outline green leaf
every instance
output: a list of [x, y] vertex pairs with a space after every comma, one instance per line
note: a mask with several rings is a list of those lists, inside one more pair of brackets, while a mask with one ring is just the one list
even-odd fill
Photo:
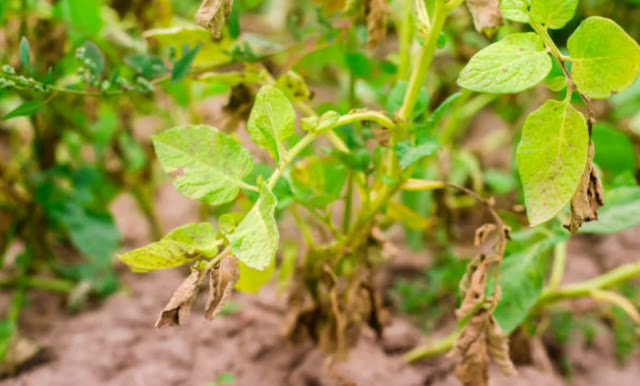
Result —
[[287, 173], [290, 187], [296, 200], [301, 203], [315, 207], [322, 208], [339, 199], [347, 176], [347, 171], [345, 166], [341, 163], [339, 159], [332, 157], [319, 157], [311, 156], [298, 162], [289, 169]]
[[178, 27], [162, 28], [148, 30], [143, 33], [143, 37], [148, 38], [152, 38], [161, 48], [161, 52], [165, 52], [171, 47], [182, 47], [185, 43], [190, 47], [203, 44], [198, 54], [193, 61], [193, 66], [198, 68], [207, 67], [213, 68], [221, 65], [230, 62], [231, 58], [230, 54], [232, 41], [226, 36], [217, 41], [213, 40], [209, 31], [195, 26], [176, 26]]
[[[566, 232], [553, 233], [543, 228], [538, 228], [512, 234], [513, 241], [505, 254], [504, 260], [500, 268], [499, 283], [502, 296], [493, 314], [503, 331], [507, 334], [511, 332], [523, 322], [541, 294], [543, 289], [546, 270], [548, 253], [554, 245], [565, 240], [567, 236]], [[492, 288], [492, 283], [488, 283], [488, 288]]]
[[26, 37], [22, 36], [19, 47], [19, 57], [22, 68], [27, 68], [29, 64], [29, 43]]
[[439, 148], [438, 142], [433, 138], [425, 137], [417, 144], [413, 144], [409, 142], [400, 142], [396, 144], [395, 148], [401, 168], [404, 169], [425, 157], [434, 154]]
[[349, 71], [357, 77], [366, 78], [372, 75], [375, 70], [375, 67], [371, 60], [364, 54], [359, 52], [354, 52], [350, 53], [345, 53], [345, 60]]
[[4, 121], [15, 117], [24, 116], [29, 116], [34, 114], [40, 110], [44, 105], [41, 101], [29, 101], [22, 104], [16, 108], [5, 115], [2, 119]]
[[640, 187], [635, 186], [613, 188], [605, 193], [605, 204], [598, 212], [598, 220], [583, 224], [580, 230], [581, 233], [595, 233], [604, 234], [615, 233], [640, 225]]
[[463, 94], [462, 92], [458, 92], [451, 95], [444, 100], [429, 116], [426, 121], [424, 125], [418, 126], [415, 130], [416, 137], [419, 139], [426, 136], [433, 135], [435, 129], [446, 113], [448, 113], [453, 105]]
[[253, 294], [258, 293], [259, 289], [270, 281], [273, 275], [275, 268], [275, 259], [272, 259], [271, 262], [265, 270], [258, 270], [248, 266], [241, 261], [239, 261], [239, 268], [240, 276], [234, 287], [236, 290]]
[[173, 183], [177, 190], [187, 197], [204, 201], [212, 205], [219, 205], [233, 200], [237, 195], [245, 177], [251, 172], [253, 165], [251, 154], [227, 134], [223, 133], [212, 127], [204, 125], [192, 125], [173, 128], [152, 137], [157, 156], [165, 171], [175, 178]]
[[616, 174], [620, 174], [626, 172], [634, 173], [637, 168], [637, 158], [633, 144], [628, 136], [614, 126], [602, 123], [597, 123], [593, 126], [592, 137], [596, 151], [593, 161], [607, 173]]
[[187, 77], [192, 66], [192, 64], [201, 47], [202, 47], [202, 43], [196, 45], [193, 49], [189, 49], [188, 44], [185, 43], [182, 50], [182, 54], [181, 58], [177, 60], [174, 64], [171, 77], [172, 81], [177, 82], [182, 80]]
[[529, 23], [530, 21], [529, 11], [528, 11], [531, 0], [500, 0], [500, 7], [503, 18], [514, 21], [522, 23]]
[[610, 19], [599, 17], [590, 17], [582, 22], [569, 38], [567, 44], [572, 63], [572, 78], [580, 92], [591, 98], [606, 98], [629, 87], [640, 73], [640, 47], [623, 29]]
[[530, 16], [533, 21], [541, 24], [551, 29], [559, 29], [565, 26], [572, 18], [575, 12], [578, 0], [531, 0]]
[[[403, 80], [396, 83], [389, 93], [386, 105], [386, 110], [391, 114], [395, 114], [396, 111], [400, 109], [403, 103], [406, 92], [409, 82]], [[427, 90], [423, 87], [421, 88], [413, 110], [413, 119], [415, 120], [423, 114], [427, 108], [430, 100]]]
[[552, 67], [551, 59], [545, 49], [542, 39], [536, 33], [517, 33], [508, 36], [476, 53], [458, 76], [458, 86], [474, 91], [489, 93], [516, 93], [531, 88], [543, 80]]
[[92, 74], [97, 76], [102, 75], [105, 67], [105, 60], [104, 56], [97, 45], [91, 41], [86, 41], [83, 46], [85, 51], [84, 58], [85, 56], [85, 60], [88, 59], [91, 61], [91, 65], [89, 66], [89, 70]]
[[217, 254], [219, 247], [223, 241], [216, 239], [217, 233], [214, 227], [209, 223], [201, 223], [197, 224], [189, 224], [176, 228], [158, 241], [141, 248], [130, 251], [118, 257], [135, 272], [147, 272], [159, 269], [170, 268], [182, 265], [202, 257], [212, 258]]
[[164, 63], [161, 57], [155, 55], [139, 53], [129, 55], [125, 58], [125, 62], [131, 67], [146, 78], [154, 78], [165, 74], [169, 72]]
[[257, 95], [247, 124], [247, 128], [253, 141], [260, 146], [265, 149], [279, 162], [280, 156], [280, 152], [283, 146], [283, 142], [294, 133], [295, 121], [296, 116], [293, 107], [283, 92], [273, 86], [267, 85], [261, 88]]
[[99, 34], [103, 24], [100, 9], [102, 1], [100, 0], [61, 0], [59, 4], [64, 19], [73, 33], [86, 36], [95, 36]]
[[528, 116], [523, 127], [522, 137], [517, 149], [516, 159], [523, 185], [528, 218], [532, 227], [554, 217], [569, 201], [576, 190], [586, 164], [589, 138], [585, 119], [582, 114], [569, 104], [549, 99], [543, 106]]
[[233, 233], [227, 235], [233, 254], [241, 261], [249, 267], [259, 270], [263, 270], [269, 266], [275, 258], [279, 239], [279, 235], [274, 215], [277, 202], [276, 198], [264, 183], [259, 183], [260, 197], [253, 207], [235, 229]]

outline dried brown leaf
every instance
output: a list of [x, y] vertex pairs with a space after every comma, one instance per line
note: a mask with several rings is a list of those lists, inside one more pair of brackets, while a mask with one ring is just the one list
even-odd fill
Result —
[[230, 15], [232, 8], [233, 0], [204, 0], [202, 3], [195, 16], [196, 24], [211, 31], [212, 34], [215, 39], [219, 39], [222, 34], [222, 30], [225, 24], [226, 19]]
[[193, 301], [198, 293], [199, 287], [207, 272], [203, 270], [192, 269], [191, 273], [181, 284], [175, 291], [172, 297], [163, 310], [155, 324], [155, 328], [178, 326], [183, 324], [190, 314]]
[[460, 306], [456, 311], [457, 318], [464, 318], [478, 306], [484, 299], [484, 293], [487, 274], [490, 262], [485, 255], [481, 254], [470, 265], [471, 270], [468, 270], [461, 282], [461, 288], [464, 294], [464, 297]]
[[480, 310], [477, 314], [472, 317], [464, 328], [453, 349], [449, 356], [459, 360], [455, 370], [455, 375], [462, 384], [466, 386], [484, 386], [488, 384], [488, 361], [486, 340], [484, 335], [485, 323], [490, 315], [486, 310]]
[[597, 172], [592, 162], [594, 154], [594, 146], [592, 142], [589, 145], [589, 149], [586, 167], [579, 184], [576, 192], [572, 198], [570, 206], [571, 208], [571, 218], [569, 224], [564, 226], [572, 233], [577, 232], [581, 225], [585, 222], [597, 220], [597, 210], [604, 205], [602, 185]]
[[502, 23], [502, 17], [499, 5], [499, 0], [467, 0], [466, 2], [474, 21], [474, 26], [477, 31], [488, 35], [492, 35], [497, 27], [499, 27]]
[[484, 243], [485, 243], [490, 234], [494, 232], [497, 228], [495, 224], [491, 223], [486, 223], [481, 226], [475, 231], [474, 246], [479, 247]]
[[496, 363], [504, 374], [509, 375], [513, 375], [518, 374], [510, 357], [509, 348], [509, 338], [503, 332], [493, 316], [491, 316], [486, 324], [486, 332], [488, 352], [491, 357]]
[[223, 258], [219, 265], [210, 271], [209, 276], [209, 295], [205, 309], [205, 318], [208, 320], [213, 320], [223, 307], [232, 291], [234, 284], [239, 280], [239, 268], [237, 259], [233, 256], [228, 256]]
[[369, 0], [367, 11], [367, 29], [368, 35], [367, 46], [370, 50], [374, 48], [386, 37], [387, 29], [387, 19], [390, 12], [386, 0]]

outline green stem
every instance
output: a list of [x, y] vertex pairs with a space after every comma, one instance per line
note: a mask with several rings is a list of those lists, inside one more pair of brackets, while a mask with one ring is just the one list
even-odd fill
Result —
[[398, 70], [398, 80], [404, 80], [408, 78], [410, 73], [411, 61], [410, 53], [413, 34], [413, 0], [404, 0], [402, 14], [398, 28], [399, 32], [399, 52], [400, 60]]
[[430, 343], [425, 345], [414, 348], [403, 356], [404, 361], [409, 363], [418, 361], [418, 360], [434, 356], [441, 355], [449, 351], [453, 347], [459, 336], [460, 331], [456, 330], [442, 339]]
[[[40, 289], [54, 292], [69, 293], [74, 289], [75, 283], [71, 281], [62, 279], [36, 276], [30, 276], [25, 279], [26, 287], [33, 289]], [[6, 277], [4, 278], [0, 278], [0, 288], [5, 288], [14, 287], [20, 279], [16, 277]]]
[[556, 289], [545, 289], [535, 305], [540, 306], [546, 304], [566, 299], [590, 296], [593, 290], [599, 290], [611, 287], [620, 284], [636, 277], [640, 276], [640, 262], [636, 262], [623, 265], [595, 278], [578, 283], [566, 285]]
[[437, 0], [435, 6], [435, 11], [428, 37], [421, 50], [417, 62], [411, 75], [403, 103], [398, 113], [398, 117], [403, 121], [407, 122], [411, 121], [413, 109], [417, 101], [418, 96], [425, 80], [427, 72], [433, 59], [437, 44], [438, 37], [441, 32], [450, 9], [443, 4], [441, 0]]
[[568, 242], [564, 241], [557, 244], [554, 248], [554, 258], [551, 275], [546, 289], [550, 291], [554, 290], [560, 286], [565, 271], [567, 255], [567, 243]]

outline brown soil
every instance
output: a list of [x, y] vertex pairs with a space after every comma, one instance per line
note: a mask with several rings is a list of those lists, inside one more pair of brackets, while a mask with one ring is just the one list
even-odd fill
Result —
[[[34, 293], [32, 306], [23, 313], [24, 333], [37, 339], [47, 348], [38, 360], [15, 377], [0, 381], [0, 386], [19, 385], [155, 385], [205, 385], [216, 380], [220, 373], [233, 373], [236, 385], [456, 385], [451, 363], [442, 358], [431, 359], [416, 365], [404, 365], [400, 355], [425, 339], [408, 317], [396, 316], [380, 342], [370, 330], [363, 333], [358, 344], [345, 361], [332, 363], [320, 352], [307, 344], [295, 345], [285, 342], [280, 333], [280, 325], [285, 303], [269, 285], [257, 296], [235, 294], [232, 300], [240, 305], [239, 311], [206, 324], [201, 313], [202, 299], [185, 327], [160, 330], [151, 328], [158, 313], [186, 273], [176, 269], [141, 275], [136, 275], [123, 270], [123, 278], [127, 291], [113, 296], [97, 308], [72, 316], [60, 313], [61, 300], [52, 301], [52, 294]], [[578, 337], [564, 350], [574, 370], [573, 385], [637, 385], [640, 372], [640, 356], [632, 357], [623, 368], [615, 362], [612, 336], [604, 330], [589, 348]], [[580, 237], [571, 242], [567, 281], [580, 280], [594, 275], [606, 268], [635, 258], [634, 251], [640, 250], [639, 229], [615, 236], [594, 238]], [[197, 219], [198, 205], [182, 198], [168, 185], [160, 190], [159, 201], [172, 204], [158, 206], [163, 224], [168, 228]], [[140, 245], [149, 239], [148, 227], [129, 197], [123, 196], [114, 203], [113, 209], [130, 245]], [[540, 366], [518, 366], [519, 376], [509, 378], [492, 369], [491, 385], [562, 385], [564, 381], [557, 371]]]

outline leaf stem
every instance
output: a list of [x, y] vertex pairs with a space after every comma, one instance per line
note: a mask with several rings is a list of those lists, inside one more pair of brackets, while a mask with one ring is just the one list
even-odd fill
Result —
[[454, 345], [460, 334], [460, 330], [455, 330], [455, 331], [440, 339], [415, 348], [403, 355], [404, 361], [408, 363], [415, 362], [422, 359], [443, 354], [449, 351]]
[[602, 290], [622, 283], [636, 277], [640, 276], [640, 262], [626, 264], [605, 273], [599, 276], [582, 282], [566, 285], [556, 289], [549, 288], [545, 289], [536, 303], [536, 307], [561, 300], [589, 296], [591, 296], [593, 290]]
[[560, 286], [565, 271], [567, 255], [567, 241], [563, 241], [555, 245], [554, 250], [554, 258], [553, 263], [552, 270], [547, 288], [549, 290], [554, 290]]

